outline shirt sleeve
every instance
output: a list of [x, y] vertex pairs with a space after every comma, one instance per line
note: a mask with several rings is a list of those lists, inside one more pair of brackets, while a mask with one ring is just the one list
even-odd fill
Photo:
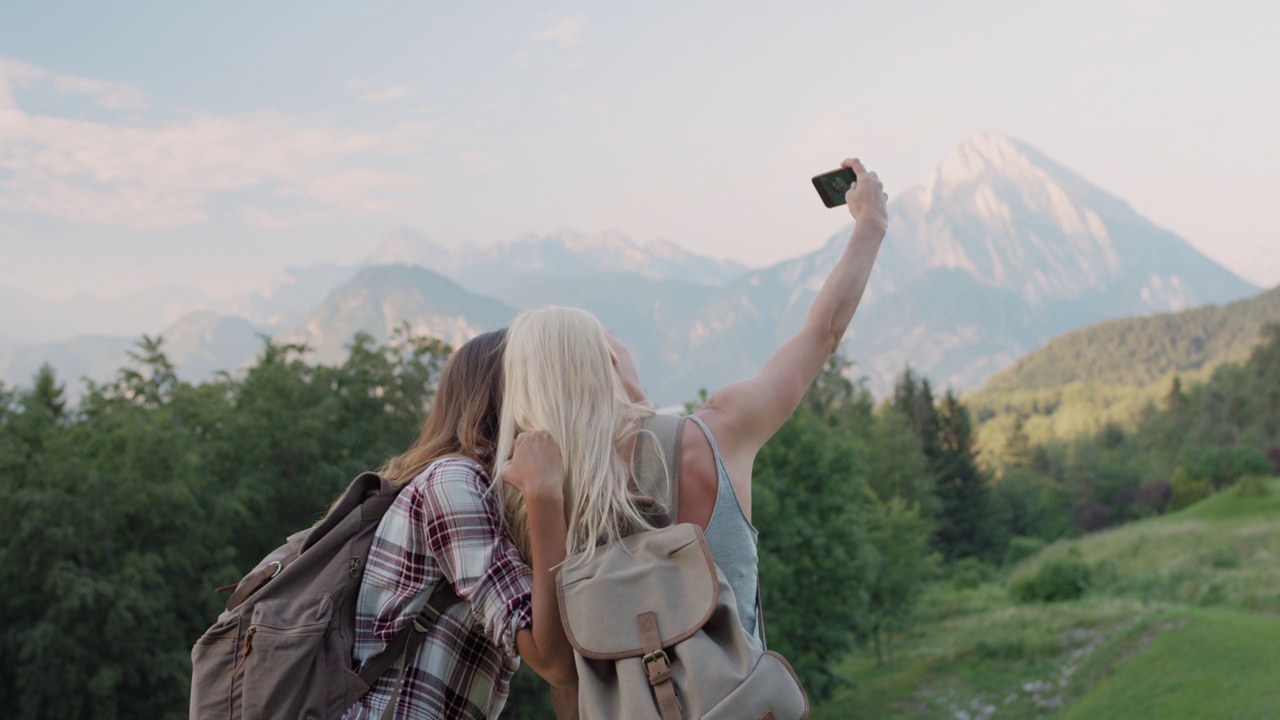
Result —
[[532, 572], [520, 557], [518, 549], [503, 528], [496, 499], [488, 490], [487, 476], [477, 464], [461, 459], [436, 462], [424, 483], [425, 506], [423, 513], [428, 548], [439, 564], [446, 580], [452, 583], [458, 596], [469, 602], [473, 615], [491, 641], [511, 656], [516, 656], [515, 632], [532, 624]]

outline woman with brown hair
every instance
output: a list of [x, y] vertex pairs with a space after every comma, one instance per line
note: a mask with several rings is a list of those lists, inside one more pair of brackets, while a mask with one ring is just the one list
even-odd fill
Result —
[[354, 659], [357, 666], [382, 651], [414, 618], [440, 583], [449, 583], [460, 602], [452, 603], [429, 629], [422, 644], [404, 669], [396, 665], [384, 673], [369, 692], [343, 716], [348, 720], [379, 718], [394, 703], [394, 718], [494, 718], [502, 710], [519, 657], [553, 686], [574, 682], [573, 657], [560, 622], [550, 570], [564, 560], [565, 522], [558, 480], [563, 475], [559, 451], [544, 434], [527, 433], [515, 447], [503, 479], [521, 491], [538, 519], [529, 526], [530, 559], [527, 565], [503, 527], [500, 508], [490, 488], [502, 397], [503, 330], [482, 334], [456, 350], [443, 368], [434, 402], [417, 441], [408, 451], [387, 461], [381, 473], [394, 484], [405, 485], [380, 524], [367, 561], [358, 599]]

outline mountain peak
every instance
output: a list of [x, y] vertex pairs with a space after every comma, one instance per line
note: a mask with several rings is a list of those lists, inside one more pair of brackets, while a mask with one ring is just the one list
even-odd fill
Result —
[[385, 234], [382, 241], [374, 251], [367, 256], [362, 264], [367, 265], [380, 265], [400, 263], [410, 263], [427, 264], [447, 252], [444, 248], [408, 226], [402, 225], [392, 229]]
[[930, 182], [931, 189], [946, 189], [953, 188], [994, 173], [1014, 177], [1026, 177], [1043, 172], [1027, 152], [1024, 145], [996, 131], [987, 131], [974, 136], [954, 147], [944, 162], [939, 166]]

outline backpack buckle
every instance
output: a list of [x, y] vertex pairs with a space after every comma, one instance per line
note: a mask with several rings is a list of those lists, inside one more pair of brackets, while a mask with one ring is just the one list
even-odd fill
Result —
[[[651, 682], [659, 681], [667, 676], [670, 665], [669, 657], [662, 648], [648, 653], [642, 657], [642, 663], [646, 672], [650, 677]], [[656, 671], [650, 668], [651, 663], [656, 663], [661, 660], [661, 665]]]
[[660, 659], [665, 663], [669, 665], [669, 658], [664, 650], [660, 649], [643, 655], [642, 661], [646, 666], [650, 663]]

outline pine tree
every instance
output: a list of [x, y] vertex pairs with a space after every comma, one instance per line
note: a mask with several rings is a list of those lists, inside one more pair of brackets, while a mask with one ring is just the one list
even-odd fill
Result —
[[937, 416], [938, 428], [937, 493], [943, 507], [935, 539], [935, 546], [949, 561], [970, 556], [994, 561], [1002, 554], [1001, 525], [992, 493], [976, 462], [971, 420], [967, 410], [952, 392], [948, 391], [940, 403]]

